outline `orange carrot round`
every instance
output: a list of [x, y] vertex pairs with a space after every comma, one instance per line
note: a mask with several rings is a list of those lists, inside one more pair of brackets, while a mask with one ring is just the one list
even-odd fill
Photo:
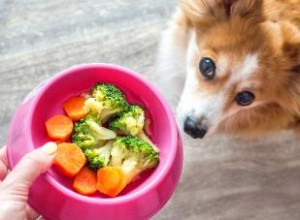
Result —
[[83, 152], [79, 146], [73, 143], [62, 143], [58, 144], [58, 149], [54, 160], [54, 164], [61, 173], [66, 176], [71, 177], [75, 176], [82, 168], [85, 164], [86, 164], [87, 160]]
[[93, 171], [87, 167], [83, 167], [75, 176], [73, 184], [73, 189], [77, 192], [83, 195], [89, 195], [94, 194], [97, 190], [97, 176], [96, 172]]
[[58, 141], [65, 141], [69, 139], [72, 133], [73, 129], [73, 124], [72, 120], [68, 117], [64, 115], [56, 115], [51, 118], [47, 120], [45, 124], [48, 136], [52, 139]]
[[75, 96], [68, 99], [63, 103], [63, 108], [67, 115], [74, 121], [75, 121], [79, 120], [83, 118], [87, 115], [87, 111], [84, 108], [84, 103], [86, 99], [83, 97], [79, 96]]
[[126, 175], [120, 167], [113, 167], [107, 166], [109, 167], [104, 167], [99, 169], [97, 173], [97, 189], [102, 193], [111, 197], [115, 197], [116, 196], [126, 187], [127, 183], [127, 179]]

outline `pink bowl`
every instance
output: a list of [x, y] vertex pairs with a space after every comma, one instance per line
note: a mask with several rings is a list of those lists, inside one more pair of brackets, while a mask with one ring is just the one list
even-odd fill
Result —
[[47, 219], [86, 219], [100, 219], [111, 220], [125, 219], [135, 220], [148, 219], [160, 210], [170, 198], [179, 180], [182, 168], [182, 143], [174, 117], [161, 94], [148, 82], [132, 71], [118, 66], [106, 64], [82, 64], [63, 71], [40, 85], [28, 95], [18, 108], [12, 121], [7, 141], [9, 165], [13, 169], [23, 155], [37, 148], [49, 140], [46, 134], [44, 123], [47, 119], [56, 114], [63, 113], [62, 106], [63, 101], [69, 97], [89, 91], [96, 82], [106, 82], [111, 83], [118, 87], [124, 92], [130, 103], [140, 104], [146, 108], [152, 121], [150, 129], [152, 134], [151, 138], [160, 150], [160, 162], [158, 167], [142, 175], [139, 180], [129, 185], [118, 197], [112, 198], [106, 197], [100, 194], [90, 197], [78, 194], [72, 190], [72, 180], [65, 177], [52, 168], [46, 173], [40, 176], [31, 187], [29, 195], [29, 204]]

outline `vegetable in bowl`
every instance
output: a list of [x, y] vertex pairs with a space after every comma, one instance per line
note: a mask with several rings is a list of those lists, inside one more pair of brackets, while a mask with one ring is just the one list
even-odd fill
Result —
[[[72, 105], [68, 104], [67, 111], [64, 104], [63, 109], [72, 123], [73, 127], [71, 138], [67, 138], [63, 139], [64, 142], [71, 141], [73, 146], [77, 146], [76, 151], [80, 150], [85, 159], [83, 163], [77, 164], [77, 160], [73, 160], [76, 170], [70, 170], [72, 163], [72, 152], [70, 152], [70, 157], [65, 160], [56, 160], [55, 164], [60, 172], [62, 167], [68, 167], [68, 177], [74, 177], [73, 183], [73, 187], [76, 192], [85, 195], [91, 195], [97, 191], [108, 196], [113, 197], [118, 196], [126, 186], [137, 179], [145, 171], [156, 167], [159, 163], [159, 153], [158, 149], [144, 131], [146, 117], [145, 116], [144, 110], [141, 106], [128, 103], [125, 96], [121, 90], [111, 84], [105, 83], [96, 83], [88, 94], [83, 94], [76, 98], [72, 97], [65, 101], [65, 103], [73, 103]], [[51, 117], [46, 124], [53, 120]], [[67, 146], [60, 143], [60, 147]], [[57, 157], [61, 157], [59, 151]], [[83, 181], [86, 178], [89, 183]], [[62, 156], [67, 157], [67, 153]], [[60, 173], [65, 174], [64, 170]], [[85, 99], [84, 103], [81, 98]], [[79, 103], [74, 104], [78, 100]], [[65, 164], [67, 160], [69, 164]], [[53, 136], [48, 136], [53, 139]]]
[[108, 141], [106, 144], [100, 147], [94, 148], [90, 148], [85, 150], [84, 153], [88, 161], [87, 166], [92, 169], [92, 170], [97, 171], [99, 168], [108, 166], [110, 162], [112, 145], [113, 145], [113, 141]]
[[111, 130], [106, 128], [99, 123], [99, 121], [96, 116], [92, 114], [88, 114], [87, 116], [81, 119], [77, 122], [75, 124], [72, 136], [72, 141], [82, 148], [83, 149], [87, 149], [97, 147], [103, 144], [105, 140], [108, 140], [116, 138], [116, 133]]
[[144, 171], [148, 169], [153, 168], [157, 166], [159, 162], [159, 155], [155, 148], [154, 148], [148, 143], [135, 137], [131, 136], [127, 136], [125, 137], [121, 137], [117, 138], [113, 145], [111, 152], [111, 157], [110, 166], [119, 166], [126, 174], [129, 183], [137, 177]]
[[103, 123], [111, 117], [126, 110], [128, 108], [128, 104], [123, 93], [117, 88], [111, 84], [100, 83], [96, 83], [91, 93], [92, 97], [88, 98], [87, 102], [85, 104], [86, 109], [90, 111], [91, 113], [96, 114], [101, 123]]
[[136, 136], [139, 132], [142, 132], [145, 124], [145, 116], [144, 111], [140, 106], [136, 105], [130, 105], [127, 109], [127, 111], [122, 112], [119, 116], [110, 122], [109, 127], [110, 129], [124, 133], [126, 135]]

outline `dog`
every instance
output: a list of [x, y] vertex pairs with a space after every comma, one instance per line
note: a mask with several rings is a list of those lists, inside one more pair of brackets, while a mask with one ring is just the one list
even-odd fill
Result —
[[176, 111], [180, 125], [187, 134], [194, 138], [200, 138], [216, 133], [221, 133], [241, 137], [256, 137], [284, 130], [292, 129], [299, 133], [300, 129], [300, 0], [180, 0], [167, 30], [162, 35], [159, 48], [158, 63], [159, 84], [166, 96], [170, 98], [170, 103], [178, 105]]

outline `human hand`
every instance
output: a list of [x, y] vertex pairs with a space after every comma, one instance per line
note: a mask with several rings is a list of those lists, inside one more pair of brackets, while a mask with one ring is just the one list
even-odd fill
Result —
[[6, 147], [0, 148], [0, 219], [13, 219], [18, 220], [31, 219], [35, 219], [40, 215], [35, 211], [27, 204], [29, 189], [31, 185], [38, 176], [48, 170], [52, 163], [57, 149], [57, 145], [53, 142], [49, 142], [41, 147], [25, 155], [19, 162], [12, 171], [9, 172], [8, 168], [8, 164]]

